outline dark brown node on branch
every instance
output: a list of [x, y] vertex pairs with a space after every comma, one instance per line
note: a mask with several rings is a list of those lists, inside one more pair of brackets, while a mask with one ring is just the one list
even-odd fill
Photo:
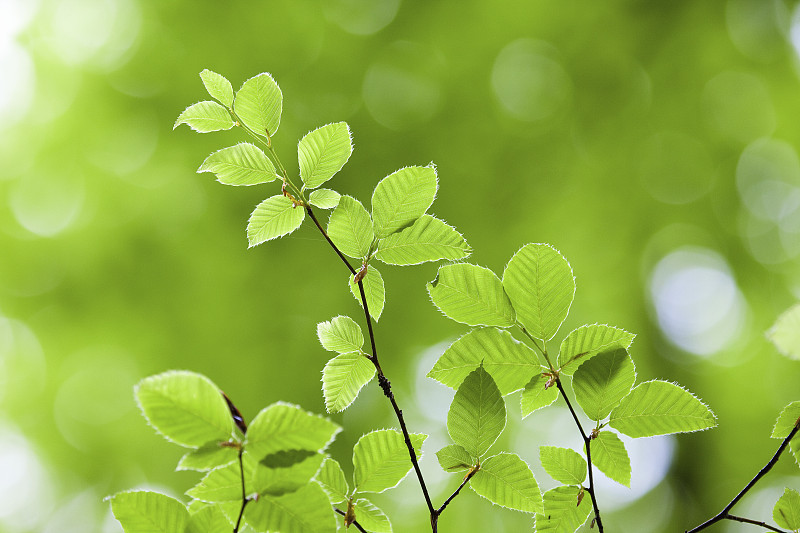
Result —
[[353, 278], [354, 283], [358, 283], [363, 280], [367, 273], [368, 268], [368, 264], [364, 263], [359, 271], [355, 274], [354, 279]]
[[391, 389], [391, 384], [387, 377], [381, 373], [378, 377], [379, 384], [382, 389], [385, 396], [391, 398], [392, 394]]
[[247, 431], [247, 426], [241, 413], [238, 409], [224, 392], [220, 390], [220, 392], [225, 400], [230, 412], [233, 419], [236, 425], [244, 435]]

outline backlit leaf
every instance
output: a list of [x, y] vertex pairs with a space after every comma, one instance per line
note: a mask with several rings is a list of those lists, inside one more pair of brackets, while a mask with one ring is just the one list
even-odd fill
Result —
[[454, 444], [445, 447], [436, 452], [437, 458], [442, 469], [448, 472], [457, 472], [467, 470], [474, 465], [476, 461], [470, 456], [469, 452], [460, 445]]
[[410, 225], [424, 214], [434, 201], [438, 187], [436, 171], [433, 166], [426, 167], [405, 167], [384, 178], [377, 184], [372, 197], [372, 214], [377, 238], [383, 238]]
[[621, 329], [605, 325], [594, 324], [582, 326], [568, 334], [561, 344], [558, 363], [562, 375], [572, 375], [580, 364], [602, 351], [616, 347], [629, 348], [635, 335]]
[[523, 419], [537, 410], [550, 405], [557, 400], [559, 394], [557, 386], [553, 384], [546, 388], [549, 378], [537, 372], [526, 385], [521, 395], [521, 410]]
[[473, 326], [480, 325], [506, 327], [514, 325], [514, 311], [499, 278], [490, 269], [466, 263], [457, 263], [440, 266], [435, 279], [426, 285], [433, 304], [444, 314], [453, 320]]
[[[397, 485], [408, 473], [412, 467], [409, 457], [409, 452], [401, 432], [393, 429], [373, 431], [362, 436], [356, 444], [353, 453], [354, 475], [354, 485], [359, 492], [382, 492]], [[409, 435], [418, 459], [421, 455], [421, 447], [427, 436], [422, 434]]]
[[312, 205], [324, 209], [331, 209], [337, 206], [341, 196], [338, 192], [328, 189], [323, 188], [312, 191], [309, 195], [308, 202]]
[[310, 482], [320, 469], [325, 456], [319, 453], [305, 450], [285, 450], [268, 455], [259, 461], [253, 471], [253, 481], [248, 490], [264, 494], [276, 496], [297, 490]]
[[184, 533], [222, 533], [227, 531], [230, 527], [230, 523], [223, 512], [218, 506], [209, 505], [191, 515], [188, 522]]
[[587, 464], [581, 455], [571, 449], [552, 446], [540, 446], [539, 451], [540, 460], [543, 468], [554, 480], [567, 485], [581, 485], [587, 476]]
[[351, 133], [348, 126], [344, 121], [323, 126], [308, 133], [301, 139], [298, 145], [298, 156], [301, 178], [306, 188], [311, 189], [318, 187], [327, 181], [340, 170], [348, 160], [352, 153]]
[[598, 433], [597, 437], [591, 440], [591, 449], [592, 463], [602, 472], [611, 479], [627, 487], [630, 487], [631, 473], [631, 466], [628, 454], [623, 443], [615, 433], [607, 431], [602, 431]]
[[206, 471], [222, 466], [226, 465], [236, 460], [238, 452], [234, 447], [226, 446], [221, 446], [222, 442], [213, 441], [187, 453], [180, 460], [176, 470], [183, 470]]
[[795, 401], [786, 406], [782, 411], [775, 423], [771, 437], [782, 439], [786, 438], [791, 432], [800, 419], [800, 401]]
[[322, 377], [323, 389], [327, 411], [331, 413], [339, 412], [345, 409], [354, 401], [362, 387], [372, 379], [376, 372], [374, 364], [365, 356], [359, 352], [339, 354], [329, 361], [324, 368]]
[[[368, 307], [369, 313], [377, 323], [383, 311], [385, 300], [385, 290], [384, 281], [378, 269], [370, 264], [366, 275], [362, 281]], [[356, 300], [363, 307], [360, 291], [358, 284], [353, 281], [353, 276], [349, 276], [348, 282], [352, 294]]]
[[355, 506], [356, 519], [364, 529], [372, 533], [392, 533], [392, 527], [389, 519], [383, 511], [366, 499], [359, 499], [354, 502]]
[[205, 68], [200, 74], [203, 83], [210, 96], [219, 101], [228, 108], [232, 108], [234, 95], [231, 83], [223, 76], [215, 72]]
[[125, 533], [173, 533], [177, 531], [183, 531], [189, 519], [189, 514], [185, 506], [177, 500], [162, 494], [148, 491], [133, 491], [119, 493], [108, 498], [111, 503], [112, 512], [121, 525]]
[[338, 204], [330, 216], [327, 232], [331, 239], [344, 254], [354, 258], [362, 259], [368, 256], [374, 237], [370, 215], [359, 201], [349, 196], [341, 196]]
[[249, 247], [253, 247], [266, 241], [281, 237], [295, 231], [303, 222], [305, 215], [305, 210], [301, 207], [295, 206], [289, 198], [282, 195], [277, 195], [266, 199], [258, 205], [252, 213], [248, 222], [247, 233]]
[[800, 360], [800, 304], [797, 304], [792, 307], [780, 315], [776, 322], [767, 333], [767, 337], [772, 341], [780, 353], [792, 359]]
[[471, 479], [470, 486], [477, 494], [498, 505], [508, 508], [529, 513], [543, 512], [542, 496], [539, 487], [528, 465], [514, 453], [502, 453], [488, 458], [481, 465], [480, 469]]
[[559, 486], [544, 493], [544, 513], [536, 515], [535, 532], [540, 533], [573, 533], [586, 521], [591, 512], [592, 507], [590, 495], [586, 495], [578, 506], [578, 495], [581, 488], [568, 486]]
[[583, 362], [574, 374], [573, 385], [576, 400], [586, 414], [591, 420], [600, 421], [607, 417], [613, 408], [629, 393], [635, 382], [636, 374], [632, 360], [625, 349], [620, 347], [603, 352], [590, 359]]
[[321, 467], [315, 477], [315, 479], [322, 487], [329, 496], [332, 504], [337, 504], [348, 499], [350, 490], [344, 473], [341, 467], [337, 461], [327, 456], [323, 462]]
[[199, 168], [197, 173], [210, 172], [215, 174], [220, 183], [237, 186], [246, 185], [253, 185], [270, 182], [278, 178], [272, 163], [260, 149], [249, 143], [242, 143], [217, 151], [208, 156]]
[[430, 215], [423, 215], [410, 226], [379, 241], [378, 249], [374, 257], [385, 263], [396, 265], [414, 265], [429, 261], [434, 261], [445, 259], [453, 261], [465, 258], [471, 253], [471, 249], [467, 244], [462, 235], [444, 222]]
[[231, 129], [235, 124], [228, 111], [222, 106], [216, 102], [212, 101], [203, 101], [191, 105], [184, 110], [179, 116], [174, 124], [173, 129], [177, 128], [181, 124], [186, 124], [192, 129], [198, 132], [203, 133]]
[[336, 529], [336, 520], [327, 496], [323, 489], [317, 483], [309, 483], [296, 491], [278, 496], [262, 496], [258, 500], [250, 502], [245, 509], [245, 517], [248, 524], [257, 531], [265, 531], [285, 533], [334, 533]]
[[281, 117], [283, 96], [280, 89], [269, 73], [263, 73], [246, 80], [235, 96], [234, 105], [235, 112], [246, 126], [255, 133], [262, 136], [274, 136], [278, 129]]
[[364, 340], [362, 330], [355, 321], [349, 317], [340, 315], [328, 321], [317, 324], [317, 335], [323, 347], [329, 351], [341, 353], [347, 353], [359, 351], [363, 346]]
[[795, 531], [800, 529], [800, 493], [792, 489], [786, 488], [783, 494], [779, 499], [773, 509], [773, 518], [779, 526], [785, 528]]
[[284, 450], [296, 450], [323, 451], [341, 429], [337, 424], [325, 418], [305, 411], [299, 407], [294, 405], [279, 402], [262, 409], [249, 425], [246, 437], [245, 448], [259, 460], [267, 455]]
[[463, 447], [471, 456], [479, 458], [483, 456], [497, 439], [505, 427], [506, 421], [506, 412], [504, 403], [500, 392], [491, 376], [480, 366], [467, 376], [457, 390], [448, 413], [447, 424], [448, 432], [455, 443]]
[[[233, 501], [241, 501], [242, 494], [241, 483], [241, 472], [238, 461], [225, 466], [211, 471], [196, 485], [188, 490], [186, 494], [194, 499], [213, 503]], [[249, 477], [253, 464], [252, 459], [249, 459], [249, 469], [246, 465], [246, 478]]]

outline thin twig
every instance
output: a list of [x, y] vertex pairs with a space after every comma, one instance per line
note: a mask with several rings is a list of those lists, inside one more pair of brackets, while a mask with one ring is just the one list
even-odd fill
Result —
[[352, 275], [356, 275], [356, 270], [352, 266], [344, 255], [332, 241], [327, 233], [323, 228], [319, 222], [310, 206], [307, 205], [305, 208], [310, 217], [313, 221], [321, 233], [346, 266]]
[[778, 461], [781, 455], [800, 428], [800, 420], [798, 420], [789, 435], [785, 438], [776, 452], [770, 460], [755, 476], [731, 501], [723, 510], [713, 517], [700, 525], [684, 533], [694, 533], [702, 530], [721, 520], [726, 519], [749, 522], [748, 519], [738, 520], [739, 517], [734, 518], [730, 515], [730, 511], [753, 486], [765, 475], [769, 472]]
[[[359, 521], [355, 520], [351, 523], [362, 533], [369, 533], [357, 522]], [[334, 507], [334, 511], [342, 516], [346, 516], [346, 512]]]
[[243, 447], [239, 447], [238, 458], [240, 469], [241, 478], [242, 496], [242, 503], [238, 517], [235, 525], [233, 529], [233, 533], [238, 533], [245, 508], [249, 501], [250, 500], [246, 497], [245, 480], [243, 465], [243, 460], [242, 458], [244, 450]]
[[762, 521], [758, 521], [746, 518], [733, 515], [729, 515], [725, 517], [730, 520], [735, 521], [746, 523], [762, 527], [769, 530], [774, 531], [778, 533], [790, 533], [786, 531], [770, 525]]
[[463, 480], [457, 489], [450, 495], [436, 512], [437, 517], [441, 514], [451, 501], [459, 494], [463, 487], [465, 487], [472, 477], [478, 472], [479, 468], [472, 468], [468, 473]]

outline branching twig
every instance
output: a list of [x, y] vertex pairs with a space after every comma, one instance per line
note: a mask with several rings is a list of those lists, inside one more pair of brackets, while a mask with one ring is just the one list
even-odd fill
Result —
[[474, 475], [478, 472], [479, 468], [473, 467], [464, 478], [459, 486], [432, 515], [431, 521], [433, 533], [437, 533], [438, 529], [438, 518], [449, 504], [460, 492], [467, 484]]
[[243, 465], [243, 456], [244, 448], [240, 446], [238, 453], [238, 460], [240, 468], [241, 479], [242, 495], [242, 503], [238, 517], [235, 525], [233, 529], [233, 533], [238, 533], [245, 508], [249, 501], [246, 495], [245, 480]]
[[759, 526], [772, 531], [779, 533], [790, 533], [783, 530], [765, 523], [762, 521], [758, 521], [746, 518], [733, 515], [728, 515], [726, 518], [730, 520], [754, 525]]
[[[362, 533], [369, 533], [357, 522], [359, 521], [355, 520], [351, 523]], [[346, 516], [346, 512], [341, 510], [338, 508], [334, 508], [334, 511], [342, 516]]]

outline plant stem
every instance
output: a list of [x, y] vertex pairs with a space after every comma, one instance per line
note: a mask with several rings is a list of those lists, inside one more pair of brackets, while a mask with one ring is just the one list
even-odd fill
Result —
[[244, 473], [243, 468], [243, 458], [242, 460], [244, 449], [240, 446], [238, 454], [238, 460], [240, 468], [241, 479], [242, 495], [242, 503], [238, 517], [235, 525], [233, 529], [233, 533], [238, 533], [245, 508], [249, 500], [246, 496], [245, 481]]
[[746, 518], [733, 515], [728, 515], [726, 518], [730, 520], [754, 525], [762, 527], [769, 530], [774, 531], [778, 533], [790, 533], [770, 525], [762, 521], [758, 521]]
[[478, 468], [472, 468], [458, 487], [432, 515], [432, 529], [434, 533], [437, 533], [438, 529], [438, 518], [449, 504], [460, 492], [467, 484], [474, 475], [478, 472]]
[[537, 339], [531, 335], [523, 325], [518, 323], [517, 325], [525, 336], [527, 337], [540, 352], [544, 357], [551, 372], [555, 372], [555, 368], [552, 364], [549, 358], [546, 348], [539, 346]]
[[570, 411], [584, 442], [586, 453], [589, 484], [588, 492], [590, 494], [594, 511], [596, 524], [597, 524], [599, 533], [604, 531], [599, 508], [597, 503], [593, 480], [593, 471], [591, 457], [591, 439], [584, 431], [575, 411], [570, 402], [561, 382], [560, 377], [556, 376], [555, 382]]
[[[790, 433], [782, 442], [778, 449], [771, 459], [739, 493], [716, 515], [705, 522], [694, 528], [684, 533], [694, 533], [702, 530], [721, 520], [726, 519], [749, 523], [756, 523], [756, 525], [763, 525], [747, 519], [743, 519], [730, 514], [730, 511], [753, 486], [765, 475], [769, 472], [778, 461], [781, 455], [800, 428], [800, 418]], [[782, 531], [765, 525], [769, 529], [776, 531]]]
[[[362, 533], [369, 533], [357, 522], [359, 521], [355, 520], [351, 523]], [[334, 511], [342, 516], [346, 516], [346, 512], [341, 510], [338, 508], [334, 508]]]

